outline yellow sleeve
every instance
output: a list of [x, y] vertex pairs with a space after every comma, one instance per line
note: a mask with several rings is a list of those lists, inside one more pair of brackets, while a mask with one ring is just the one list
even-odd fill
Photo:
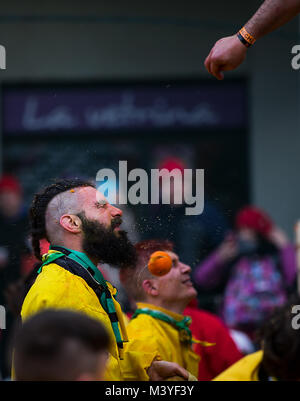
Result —
[[261, 350], [254, 353], [248, 355], [238, 361], [213, 379], [213, 381], [259, 381], [258, 374], [259, 367], [263, 357], [263, 352]]
[[162, 359], [159, 354], [157, 345], [155, 340], [147, 338], [143, 338], [141, 339], [131, 339], [125, 345], [124, 359], [120, 362], [123, 379], [127, 381], [148, 381], [149, 377], [147, 373], [147, 370], [151, 365], [154, 360], [160, 360]]

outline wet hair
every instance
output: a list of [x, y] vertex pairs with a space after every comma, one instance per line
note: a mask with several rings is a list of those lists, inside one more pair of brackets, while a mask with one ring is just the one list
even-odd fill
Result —
[[[75, 380], [79, 378], [81, 374], [89, 374], [96, 375], [99, 369], [99, 357], [102, 353], [107, 354], [110, 343], [109, 336], [106, 330], [100, 321], [94, 319], [82, 313], [75, 312], [70, 310], [53, 310], [49, 309], [35, 315], [27, 320], [19, 330], [15, 336], [14, 364], [16, 380], [26, 381]], [[103, 358], [105, 361], [105, 354]]]
[[45, 216], [46, 214], [47, 207], [51, 200], [59, 194], [74, 188], [81, 187], [96, 187], [91, 182], [76, 178], [72, 179], [65, 179], [59, 180], [48, 186], [42, 191], [36, 194], [35, 194], [30, 210], [29, 214], [31, 229], [32, 246], [34, 253], [35, 257], [39, 260], [41, 260], [40, 241], [41, 239], [45, 238], [49, 240], [47, 237]]
[[259, 336], [263, 345], [263, 354], [262, 367], [268, 375], [284, 381], [291, 381], [300, 380], [300, 329], [293, 328], [292, 321], [297, 315], [292, 311], [293, 305], [300, 305], [300, 296], [294, 296], [291, 300], [282, 307], [276, 310], [271, 317], [260, 330]]
[[148, 279], [155, 278], [149, 271], [147, 267], [151, 254], [157, 251], [173, 251], [174, 246], [173, 243], [167, 240], [151, 239], [153, 240], [145, 240], [135, 244], [135, 248], [136, 252], [137, 260], [136, 264], [126, 269], [121, 269], [120, 274], [120, 278], [123, 285], [128, 295], [135, 301], [144, 301], [146, 296], [142, 286], [143, 280]]

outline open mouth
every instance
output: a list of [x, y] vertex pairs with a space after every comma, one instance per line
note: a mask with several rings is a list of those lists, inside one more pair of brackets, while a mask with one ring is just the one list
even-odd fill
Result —
[[190, 277], [189, 277], [182, 281], [183, 284], [189, 286], [193, 286], [193, 284]]
[[122, 224], [122, 220], [120, 219], [115, 219], [117, 220], [113, 220], [111, 223], [111, 226], [113, 231], [120, 231], [120, 225]]

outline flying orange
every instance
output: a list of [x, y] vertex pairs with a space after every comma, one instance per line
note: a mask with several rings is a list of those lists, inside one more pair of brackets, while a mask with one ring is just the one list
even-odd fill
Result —
[[148, 264], [148, 268], [151, 273], [152, 274], [156, 276], [162, 276], [166, 274], [171, 270], [172, 266], [172, 260], [168, 253], [161, 251], [155, 251], [150, 257]]

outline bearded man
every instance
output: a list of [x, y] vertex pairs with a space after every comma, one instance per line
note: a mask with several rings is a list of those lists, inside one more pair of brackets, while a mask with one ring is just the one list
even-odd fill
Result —
[[[105, 281], [97, 267], [97, 263], [106, 263], [121, 267], [132, 264], [136, 257], [134, 248], [128, 239], [126, 233], [120, 229], [122, 214], [121, 210], [109, 204], [104, 196], [89, 182], [76, 179], [72, 180], [61, 180], [47, 187], [43, 192], [36, 194], [30, 212], [32, 232], [32, 244], [36, 257], [42, 261], [36, 280], [28, 292], [23, 304], [21, 314], [23, 320], [43, 309], [52, 308], [69, 309], [85, 313], [101, 321], [106, 328], [111, 339], [110, 356], [106, 373], [105, 380], [130, 380], [122, 366], [132, 365], [137, 379], [144, 380], [146, 371], [148, 380], [159, 380], [178, 375], [188, 379], [188, 373], [177, 364], [157, 360], [159, 356], [154, 353], [132, 353], [126, 351], [127, 335], [120, 305], [114, 298], [116, 291], [109, 282]], [[40, 252], [40, 240], [45, 238], [51, 243], [49, 252], [41, 257]]]

